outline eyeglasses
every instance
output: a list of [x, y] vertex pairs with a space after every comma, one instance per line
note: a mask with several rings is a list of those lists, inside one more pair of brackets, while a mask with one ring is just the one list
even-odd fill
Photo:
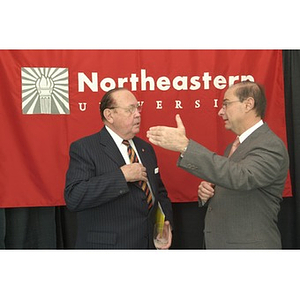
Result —
[[137, 113], [135, 112], [141, 113], [142, 111], [142, 106], [139, 104], [135, 105], [132, 105], [128, 107], [121, 107], [115, 106], [117, 107], [109, 107], [109, 109], [113, 109], [120, 108], [129, 113], [132, 114]]
[[236, 100], [234, 101], [224, 101], [222, 105], [222, 107], [225, 111], [226, 110], [228, 105], [232, 103], [238, 102], [242, 102], [240, 100]]

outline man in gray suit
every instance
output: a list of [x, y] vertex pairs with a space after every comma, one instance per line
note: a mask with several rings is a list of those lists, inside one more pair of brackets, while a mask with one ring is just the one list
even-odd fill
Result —
[[[161, 179], [154, 149], [150, 144], [135, 136], [139, 132], [141, 119], [141, 109], [134, 95], [125, 88], [117, 88], [106, 93], [101, 100], [100, 113], [105, 126], [99, 132], [81, 139], [72, 143], [70, 147], [70, 162], [66, 177], [65, 200], [69, 210], [77, 212], [77, 233], [76, 248], [113, 249], [143, 249], [154, 248], [153, 241], [153, 227], [159, 202], [165, 214], [166, 224], [172, 224], [172, 207], [165, 188]], [[137, 155], [138, 161], [130, 161], [129, 148]], [[162, 248], [170, 248], [172, 237], [170, 229], [168, 243]], [[147, 186], [150, 194], [142, 189]], [[142, 187], [142, 182], [148, 183]]]
[[204, 233], [206, 249], [281, 249], [281, 238], [277, 223], [283, 191], [288, 171], [289, 161], [287, 149], [281, 139], [272, 132], [267, 124], [263, 122], [266, 106], [266, 100], [264, 90], [259, 84], [247, 81], [233, 85], [226, 91], [221, 109], [218, 114], [224, 120], [225, 128], [234, 132], [238, 137], [237, 142], [227, 147], [224, 156], [220, 156], [192, 140], [187, 139], [184, 126], [179, 115], [176, 115], [177, 128], [158, 126], [150, 128], [147, 134], [150, 141], [154, 144], [170, 150], [181, 152], [178, 162], [178, 166], [203, 179], [198, 189], [198, 195], [201, 205], [206, 202], [207, 208]]

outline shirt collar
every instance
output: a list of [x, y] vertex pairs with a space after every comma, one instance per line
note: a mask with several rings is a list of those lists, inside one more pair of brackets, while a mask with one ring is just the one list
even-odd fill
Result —
[[257, 129], [264, 124], [263, 121], [264, 120], [261, 120], [253, 126], [251, 127], [242, 134], [239, 136], [239, 140], [241, 144], [247, 137], [248, 137]]
[[[118, 147], [120, 147], [122, 145], [123, 139], [112, 130], [107, 126], [105, 125], [106, 128], [109, 133]], [[130, 140], [129, 141], [130, 143]]]

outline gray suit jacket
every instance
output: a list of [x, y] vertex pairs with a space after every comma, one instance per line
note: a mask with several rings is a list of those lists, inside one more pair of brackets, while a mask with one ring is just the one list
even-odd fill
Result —
[[171, 204], [157, 168], [157, 162], [153, 147], [142, 139], [135, 137], [134, 142], [140, 157], [147, 170], [148, 179], [155, 198], [155, 202], [149, 213], [145, 194], [137, 183], [127, 183], [120, 168], [125, 162], [117, 146], [104, 126], [101, 131], [72, 143], [70, 147], [70, 162], [66, 177], [65, 198], [68, 209], [77, 212], [77, 222], [78, 226], [76, 248], [115, 249], [141, 249], [152, 248], [153, 225], [158, 201], [160, 202], [168, 220], [172, 223], [172, 209]]
[[287, 150], [282, 140], [273, 133], [265, 123], [251, 134], [237, 149], [231, 157], [227, 158], [231, 145], [228, 146], [225, 152], [225, 157], [216, 154], [191, 140], [183, 157], [178, 160], [178, 166], [195, 175], [205, 180], [216, 184], [215, 189], [215, 195], [209, 200], [205, 220], [205, 244], [207, 249], [222, 249], [231, 248], [235, 249], [266, 248], [281, 248], [281, 239], [277, 224], [281, 201], [288, 170], [289, 162]]

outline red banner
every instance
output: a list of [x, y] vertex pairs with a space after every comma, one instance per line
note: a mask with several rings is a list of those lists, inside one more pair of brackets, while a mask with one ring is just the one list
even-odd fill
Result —
[[[0, 207], [56, 206], [65, 204], [63, 196], [65, 177], [69, 159], [68, 152], [70, 143], [79, 138], [99, 131], [103, 125], [99, 113], [99, 103], [104, 93], [111, 88], [123, 86], [132, 91], [143, 106], [141, 130], [139, 136], [146, 139], [146, 132], [150, 126], [159, 125], [175, 126], [175, 114], [180, 113], [189, 137], [221, 155], [227, 144], [234, 139], [233, 133], [225, 130], [222, 120], [217, 114], [220, 108], [225, 90], [234, 82], [249, 79], [262, 83], [265, 87], [268, 101], [266, 121], [272, 130], [286, 142], [283, 72], [282, 67], [282, 54], [280, 50], [12, 50], [1, 50], [0, 55], [0, 69], [1, 87], [0, 92], [1, 138], [1, 184]], [[197, 189], [200, 179], [195, 177], [176, 167], [177, 153], [155, 147], [162, 177], [173, 202], [197, 201]], [[288, 178], [283, 196], [291, 196], [290, 178]]]

